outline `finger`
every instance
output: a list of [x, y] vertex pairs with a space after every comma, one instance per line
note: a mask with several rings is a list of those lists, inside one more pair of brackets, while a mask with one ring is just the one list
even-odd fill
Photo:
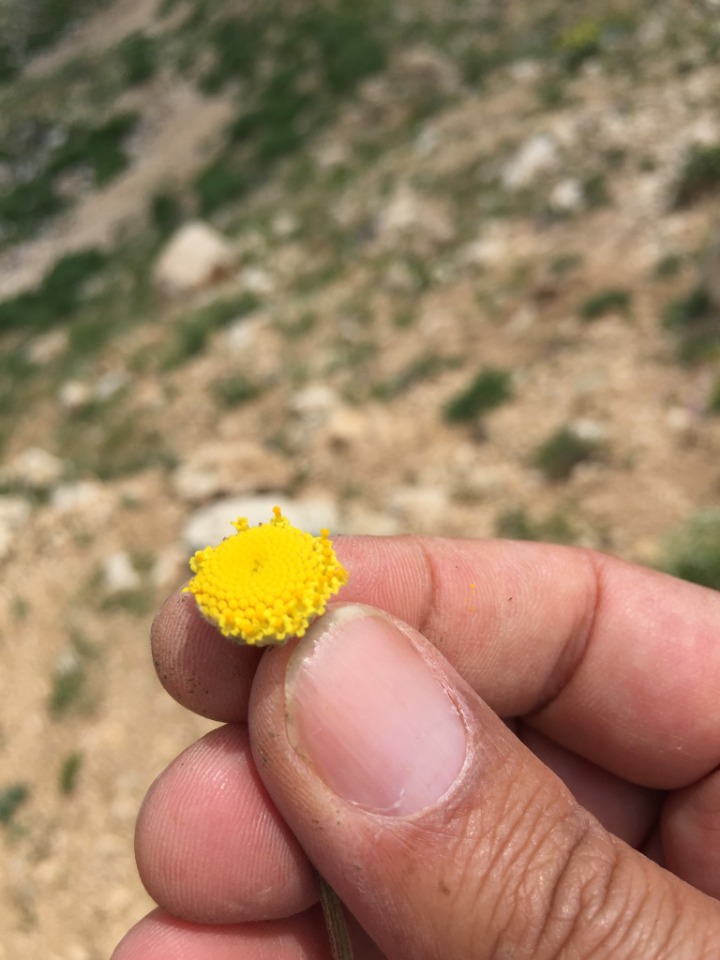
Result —
[[208, 926], [189, 923], [160, 910], [155, 910], [136, 924], [123, 939], [112, 954], [111, 960], [209, 960], [331, 960], [322, 921], [317, 910], [309, 911], [287, 920], [242, 924]]
[[252, 679], [260, 654], [258, 650], [230, 642], [202, 617], [192, 595], [178, 591], [165, 602], [154, 621], [151, 630], [151, 643], [153, 658], [158, 674], [167, 691], [177, 700], [189, 709], [211, 719], [231, 723], [245, 722], [247, 715], [247, 707]]
[[[502, 716], [531, 715], [534, 725], [567, 748], [622, 777], [650, 787], [668, 789], [687, 785], [720, 764], [720, 714], [714, 707], [720, 681], [720, 645], [716, 641], [720, 610], [720, 594], [592, 551], [532, 543], [416, 538], [340, 538], [335, 546], [351, 577], [340, 598], [371, 603], [421, 629], [479, 694]], [[219, 667], [216, 693], [199, 671], [197, 679], [221, 703], [232, 701], [232, 687]], [[230, 656], [227, 646], [216, 652], [219, 663]]]
[[197, 922], [227, 924], [285, 917], [303, 910], [317, 900], [317, 890], [312, 871], [303, 852], [276, 810], [256, 772], [250, 752], [246, 727], [231, 726], [212, 731], [181, 754], [155, 781], [142, 806], [136, 828], [136, 857], [142, 881], [155, 902], [176, 916]]
[[390, 960], [488, 960], [502, 955], [543, 960], [564, 956], [611, 960], [709, 957], [720, 940], [719, 905], [611, 836], [575, 802], [560, 781], [525, 748], [422, 635], [378, 611], [351, 605], [335, 609], [315, 624], [301, 642], [269, 652], [261, 662], [251, 696], [250, 729], [254, 757], [272, 797], [308, 854]]
[[533, 728], [523, 724], [516, 728], [516, 733], [524, 744], [566, 785], [580, 805], [593, 815], [605, 828], [632, 847], [641, 848], [657, 824], [665, 794], [660, 792], [641, 787], [617, 777], [574, 753], [565, 749]]
[[665, 861], [668, 867], [698, 888], [720, 900], [720, 771], [716, 770], [694, 786], [678, 792], [670, 797], [665, 807], [661, 824], [661, 834]]

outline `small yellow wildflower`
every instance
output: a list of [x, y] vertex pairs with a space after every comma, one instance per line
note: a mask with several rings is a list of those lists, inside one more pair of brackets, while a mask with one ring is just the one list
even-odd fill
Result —
[[302, 636], [313, 619], [324, 612], [328, 600], [348, 580], [348, 574], [337, 559], [327, 530], [322, 530], [320, 536], [314, 536], [295, 527], [283, 516], [279, 507], [273, 507], [274, 517], [269, 523], [250, 528], [246, 518], [240, 518], [232, 524], [238, 532], [225, 539], [217, 546], [197, 551], [189, 563], [195, 575], [183, 591], [192, 593], [202, 614], [226, 636], [240, 643], [263, 645], [283, 642], [292, 636]]

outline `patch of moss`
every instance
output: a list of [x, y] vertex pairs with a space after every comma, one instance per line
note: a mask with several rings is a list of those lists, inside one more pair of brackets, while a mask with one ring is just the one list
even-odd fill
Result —
[[443, 409], [443, 418], [449, 422], [467, 422], [495, 408], [510, 399], [512, 395], [512, 376], [508, 370], [488, 368], [480, 371], [468, 386], [454, 397], [450, 399]]

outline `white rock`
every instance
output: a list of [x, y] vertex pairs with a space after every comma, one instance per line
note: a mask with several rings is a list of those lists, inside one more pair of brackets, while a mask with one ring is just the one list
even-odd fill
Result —
[[338, 393], [326, 384], [313, 383], [297, 391], [290, 400], [290, 410], [300, 420], [302, 425], [308, 429], [314, 429], [326, 423], [332, 413], [338, 406], [340, 402]]
[[391, 496], [388, 505], [390, 512], [396, 515], [408, 529], [421, 533], [439, 533], [446, 518], [450, 501], [446, 490], [437, 486], [405, 486], [395, 490]]
[[584, 205], [584, 194], [582, 185], [578, 180], [571, 178], [567, 178], [557, 183], [550, 193], [548, 200], [552, 209], [564, 212], [576, 212], [582, 209]]
[[153, 281], [159, 289], [170, 296], [181, 296], [212, 285], [231, 275], [236, 261], [236, 252], [227, 240], [217, 231], [203, 221], [193, 221], [182, 226], [169, 240], [159, 255], [153, 269]]
[[29, 503], [23, 498], [18, 496], [0, 496], [0, 560], [4, 559], [11, 553], [13, 544], [17, 533], [28, 520], [30, 516], [31, 510]]
[[54, 455], [39, 447], [30, 447], [23, 451], [11, 460], [1, 472], [1, 480], [37, 491], [45, 490], [56, 484], [61, 478], [65, 469], [63, 461]]
[[180, 465], [175, 472], [173, 479], [176, 492], [185, 502], [198, 503], [223, 495], [286, 489], [294, 477], [294, 468], [291, 462], [259, 444], [251, 442], [224, 442], [212, 441], [193, 451], [192, 459]]
[[421, 197], [406, 184], [401, 184], [380, 214], [377, 226], [379, 235], [385, 239], [394, 242], [404, 237], [414, 238], [418, 237], [427, 239], [433, 244], [442, 245], [453, 241], [456, 234], [454, 227], [442, 205], [435, 201]]
[[85, 382], [77, 380], [70, 380], [64, 382], [60, 387], [58, 393], [58, 400], [62, 408], [71, 412], [76, 412], [83, 409], [89, 405], [92, 401], [93, 393], [91, 386]]
[[272, 495], [253, 497], [234, 497], [222, 499], [202, 508], [189, 517], [182, 534], [183, 545], [191, 552], [209, 545], [215, 545], [235, 532], [231, 523], [239, 517], [246, 517], [251, 526], [269, 522], [272, 518], [272, 508], [277, 505], [294, 526], [317, 535], [322, 528], [327, 528], [333, 533], [339, 533], [339, 516], [336, 503], [329, 499], [292, 500], [280, 492]]
[[287, 239], [296, 234], [299, 228], [299, 224], [297, 219], [293, 214], [288, 211], [278, 211], [271, 220], [271, 229], [274, 235], [280, 239]]
[[539, 174], [549, 171], [557, 165], [558, 159], [558, 151], [555, 139], [546, 134], [537, 134], [523, 144], [513, 157], [505, 165], [501, 174], [502, 183], [507, 189], [518, 190], [530, 186]]
[[270, 273], [262, 267], [254, 266], [247, 266], [239, 273], [239, 282], [243, 289], [251, 293], [261, 295], [268, 295], [274, 292], [275, 288], [275, 283]]
[[95, 512], [95, 508], [100, 504], [104, 503], [107, 512], [108, 507], [106, 491], [102, 484], [90, 481], [80, 481], [73, 483], [61, 484], [52, 491], [50, 502], [54, 509], [62, 513], [87, 512]]
[[102, 564], [103, 581], [106, 592], [112, 595], [138, 589], [141, 584], [141, 579], [139, 574], [135, 569], [127, 552], [123, 551], [117, 551], [105, 557]]

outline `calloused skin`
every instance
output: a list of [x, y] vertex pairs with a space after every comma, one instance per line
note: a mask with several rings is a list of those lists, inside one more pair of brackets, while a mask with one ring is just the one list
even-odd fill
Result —
[[[334, 542], [351, 578], [337, 600], [373, 605], [403, 621], [430, 641], [428, 656], [463, 687], [489, 743], [509, 759], [496, 769], [486, 762], [489, 788], [472, 772], [452, 811], [441, 808], [397, 828], [367, 831], [363, 821], [344, 834], [343, 816], [332, 817], [325, 789], [310, 781], [287, 740], [281, 680], [294, 643], [267, 653], [229, 643], [199, 616], [192, 596], [176, 593], [164, 604], [152, 628], [152, 648], [158, 674], [167, 691], [188, 709], [226, 724], [191, 746], [154, 782], [138, 816], [136, 854], [141, 878], [159, 907], [127, 933], [112, 960], [330, 960], [309, 854], [359, 921], [352, 926], [358, 960], [482, 960], [499, 957], [709, 960], [720, 953], [720, 594], [585, 549], [504, 541], [347, 537]], [[548, 844], [531, 825], [558, 809], [559, 839], [547, 894], [536, 854]], [[507, 836], [509, 842], [494, 847], [487, 836]], [[489, 717], [476, 693], [504, 723]], [[585, 816], [556, 777], [593, 818]]]

